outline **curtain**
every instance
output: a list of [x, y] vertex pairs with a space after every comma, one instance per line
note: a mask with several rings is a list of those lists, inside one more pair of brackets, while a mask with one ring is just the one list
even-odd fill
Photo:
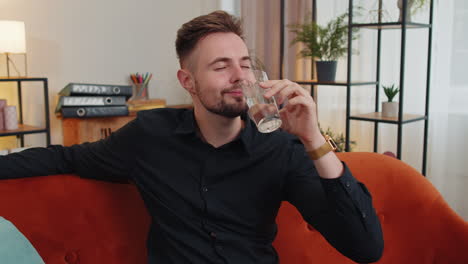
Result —
[[466, 191], [468, 187], [468, 173], [466, 169], [468, 143], [465, 139], [468, 131], [468, 78], [466, 72], [466, 62], [468, 58], [468, 37], [465, 33], [468, 23], [468, 6], [464, 0], [435, 0], [433, 52], [430, 115], [428, 177], [434, 184], [448, 202], [464, 219], [468, 221], [468, 207]]
[[[310, 59], [297, 59], [297, 53], [301, 49], [301, 45], [290, 46], [290, 42], [294, 37], [285, 27], [284, 36], [284, 51], [283, 67], [280, 60], [281, 36], [281, 0], [258, 0], [254, 1], [248, 0], [241, 0], [241, 15], [244, 25], [247, 46], [256, 57], [263, 62], [270, 79], [274, 79], [285, 78], [293, 80], [300, 80], [311, 79]], [[284, 12], [285, 25], [293, 24], [302, 22], [307, 16], [311, 16], [313, 1], [293, 0], [285, 1]], [[281, 65], [283, 69], [283, 76], [280, 76]]]

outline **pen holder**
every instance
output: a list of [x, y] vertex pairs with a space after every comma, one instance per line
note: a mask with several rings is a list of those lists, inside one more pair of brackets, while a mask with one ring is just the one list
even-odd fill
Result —
[[149, 99], [148, 88], [148, 84], [141, 83], [139, 84], [133, 84], [133, 86], [132, 97], [128, 100], [131, 101], [147, 100]]

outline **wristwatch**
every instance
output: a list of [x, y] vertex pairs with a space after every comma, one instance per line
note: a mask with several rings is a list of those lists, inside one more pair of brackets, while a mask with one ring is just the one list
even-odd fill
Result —
[[331, 151], [335, 151], [337, 149], [337, 145], [336, 144], [330, 136], [326, 135], [324, 135], [324, 137], [326, 141], [324, 144], [317, 149], [311, 151], [307, 151], [307, 152], [309, 156], [312, 160], [317, 160], [326, 154]]

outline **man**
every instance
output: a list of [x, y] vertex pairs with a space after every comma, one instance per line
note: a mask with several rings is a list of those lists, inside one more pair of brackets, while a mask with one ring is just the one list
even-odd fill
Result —
[[275, 218], [282, 201], [288, 201], [298, 208], [305, 220], [321, 232], [330, 243], [345, 255], [357, 262], [374, 262], [380, 258], [383, 248], [381, 228], [372, 205], [371, 197], [366, 188], [355, 180], [346, 166], [340, 162], [334, 153], [319, 151], [328, 144], [319, 131], [314, 101], [299, 85], [287, 80], [272, 80], [261, 84], [263, 88], [270, 88], [265, 97], [277, 97], [280, 104], [287, 98], [288, 102], [281, 112], [284, 130], [266, 134], [259, 133], [252, 122], [246, 117], [246, 103], [238, 84], [249, 76], [251, 64], [247, 48], [243, 40], [239, 20], [221, 11], [198, 17], [183, 25], [177, 34], [176, 47], [181, 67], [177, 74], [180, 84], [192, 95], [194, 110], [160, 109], [140, 112], [137, 118], [104, 140], [68, 147], [56, 146], [32, 149], [0, 158], [1, 178], [10, 178], [67, 173], [76, 173], [83, 177], [114, 181], [130, 180], [138, 187], [152, 218], [147, 244], [150, 263], [278, 263], [278, 257], [272, 245], [276, 232]]

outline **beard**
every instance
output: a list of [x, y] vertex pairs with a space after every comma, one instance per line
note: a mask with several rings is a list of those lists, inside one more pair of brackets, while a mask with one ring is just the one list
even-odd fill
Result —
[[209, 101], [200, 87], [197, 81], [195, 81], [195, 88], [197, 92], [199, 100], [204, 107], [210, 112], [224, 117], [231, 118], [235, 118], [241, 115], [246, 112], [247, 112], [248, 108], [246, 103], [243, 97], [237, 97], [233, 98], [234, 103], [228, 103], [225, 99], [224, 94], [234, 89], [236, 89], [236, 85], [222, 91], [221, 94], [221, 99], [219, 102], [212, 104], [209, 103]]

